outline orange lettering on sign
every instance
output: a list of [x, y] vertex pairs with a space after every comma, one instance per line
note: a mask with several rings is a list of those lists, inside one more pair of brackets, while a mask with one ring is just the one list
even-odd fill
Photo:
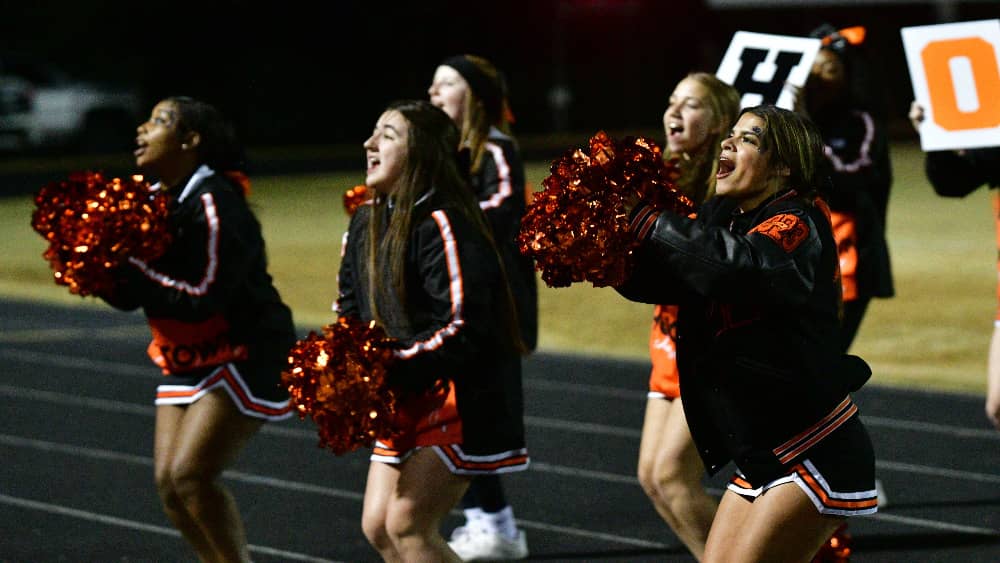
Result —
[[[971, 37], [959, 39], [941, 40], [929, 42], [921, 52], [921, 56], [927, 78], [933, 119], [943, 129], [951, 131], [1000, 127], [1000, 104], [995, 103], [1000, 97], [1000, 71], [993, 45], [982, 38]], [[962, 56], [970, 61], [976, 95], [980, 103], [977, 111], [963, 112], [958, 106], [955, 84], [949, 64], [951, 60]]]

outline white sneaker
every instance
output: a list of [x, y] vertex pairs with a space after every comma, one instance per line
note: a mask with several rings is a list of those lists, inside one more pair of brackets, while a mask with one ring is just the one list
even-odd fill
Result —
[[500, 533], [475, 528], [461, 527], [462, 531], [456, 535], [459, 529], [454, 532], [448, 546], [464, 561], [500, 561], [525, 559], [528, 555], [525, 532], [519, 529], [517, 539], [511, 539]]
[[875, 483], [877, 495], [878, 508], [881, 509], [887, 508], [889, 505], [889, 499], [885, 491], [882, 483], [880, 479], [876, 479]]
[[469, 528], [466, 524], [455, 528], [452, 532], [448, 541], [453, 542], [460, 540], [464, 535], [468, 533]]

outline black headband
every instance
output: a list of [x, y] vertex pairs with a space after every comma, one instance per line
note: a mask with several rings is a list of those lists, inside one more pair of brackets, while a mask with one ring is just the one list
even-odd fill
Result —
[[488, 117], [491, 122], [496, 122], [501, 118], [503, 93], [500, 84], [485, 73], [473, 62], [463, 55], [458, 55], [447, 58], [440, 64], [455, 69], [469, 85], [471, 89], [482, 101]]

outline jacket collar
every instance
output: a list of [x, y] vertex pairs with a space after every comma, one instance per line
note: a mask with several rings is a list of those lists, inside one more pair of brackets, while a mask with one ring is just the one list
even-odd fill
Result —
[[215, 174], [214, 170], [203, 163], [192, 175], [178, 197], [178, 202], [183, 202], [186, 197], [190, 195], [201, 181]]

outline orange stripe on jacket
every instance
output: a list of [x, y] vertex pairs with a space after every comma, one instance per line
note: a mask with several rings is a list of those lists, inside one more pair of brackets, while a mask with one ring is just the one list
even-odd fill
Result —
[[445, 213], [439, 210], [431, 214], [439, 228], [443, 242], [450, 282], [450, 293], [452, 318], [448, 324], [434, 333], [429, 339], [415, 343], [409, 348], [395, 352], [396, 356], [403, 358], [409, 358], [419, 353], [435, 350], [441, 346], [446, 339], [454, 335], [463, 325], [464, 291], [462, 271], [457, 249], [457, 244], [450, 224]]

